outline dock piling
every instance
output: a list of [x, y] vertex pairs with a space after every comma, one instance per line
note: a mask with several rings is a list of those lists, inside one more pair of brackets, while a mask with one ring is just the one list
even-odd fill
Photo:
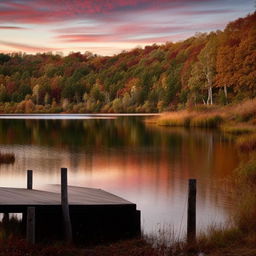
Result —
[[35, 207], [28, 207], [27, 210], [27, 219], [26, 232], [26, 236], [27, 242], [31, 244], [35, 244]]
[[31, 170], [27, 170], [27, 189], [31, 189], [29, 190], [33, 189], [33, 171]]
[[194, 243], [196, 240], [196, 193], [197, 191], [196, 186], [197, 182], [196, 179], [189, 179], [189, 189], [188, 200], [187, 219], [187, 242], [190, 243]]
[[65, 239], [67, 243], [71, 243], [72, 241], [72, 228], [71, 224], [69, 211], [68, 198], [67, 173], [67, 168], [61, 168], [61, 203], [62, 207], [63, 219], [64, 225]]

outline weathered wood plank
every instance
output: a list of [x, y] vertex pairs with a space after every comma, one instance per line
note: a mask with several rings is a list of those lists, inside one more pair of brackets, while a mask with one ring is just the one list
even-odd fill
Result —
[[[61, 200], [60, 191], [61, 189], [59, 185], [54, 185], [46, 187], [48, 191], [35, 189], [31, 190], [20, 188], [14, 188], [0, 187], [0, 205], [44, 205], [61, 205]], [[103, 190], [99, 189], [78, 187], [72, 186], [68, 186], [69, 196], [69, 205], [120, 205], [134, 205], [134, 204], [124, 199]]]

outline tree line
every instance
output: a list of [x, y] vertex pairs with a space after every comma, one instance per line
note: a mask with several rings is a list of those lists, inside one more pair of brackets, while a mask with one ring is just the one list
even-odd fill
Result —
[[4, 113], [13, 112], [19, 113], [26, 112], [77, 112], [82, 113], [89, 112], [158, 112], [178, 109], [197, 104], [228, 104], [256, 96], [256, 12], [228, 24], [224, 30], [207, 33], [198, 33], [184, 41], [174, 43], [170, 42], [160, 45], [155, 44], [142, 48], [138, 48], [112, 56], [99, 56], [89, 52], [81, 53], [71, 53], [67, 56], [48, 53], [30, 55], [23, 53], [0, 54], [0, 112]]

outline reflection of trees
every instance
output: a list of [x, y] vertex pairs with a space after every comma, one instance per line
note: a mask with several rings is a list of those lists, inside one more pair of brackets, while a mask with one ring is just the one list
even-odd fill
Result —
[[[215, 131], [210, 130], [160, 127], [153, 125], [146, 125], [138, 118], [125, 117], [116, 119], [72, 120], [0, 120], [0, 143], [4, 145], [29, 145], [23, 152], [30, 152], [30, 145], [34, 145], [39, 154], [35, 156], [36, 161], [31, 161], [29, 153], [22, 153], [22, 162], [18, 162], [11, 168], [16, 168], [13, 177], [17, 176], [18, 171], [22, 172], [27, 168], [25, 158], [29, 164], [29, 168], [33, 168], [52, 178], [54, 171], [59, 170], [59, 166], [65, 166], [76, 172], [82, 183], [84, 177], [88, 180], [94, 182], [89, 184], [98, 187], [99, 183], [110, 187], [115, 186], [119, 189], [125, 188], [136, 189], [140, 192], [146, 191], [156, 202], [164, 200], [163, 204], [172, 200], [181, 200], [174, 195], [183, 195], [186, 187], [185, 183], [188, 178], [194, 177], [198, 179], [198, 193], [203, 206], [208, 202], [218, 202], [225, 196], [222, 192], [222, 184], [215, 184], [220, 179], [227, 176], [236, 166], [238, 161], [233, 145], [226, 142], [222, 135]], [[45, 152], [52, 154], [52, 158], [46, 155]], [[8, 175], [13, 171], [9, 168]]]
[[92, 120], [37, 120], [0, 120], [0, 139], [2, 144], [29, 144], [46, 146], [63, 147], [67, 148], [72, 151], [80, 150], [81, 148], [90, 150], [104, 148], [116, 148], [120, 147], [133, 148], [136, 150], [140, 147], [150, 150], [153, 150], [157, 147], [171, 144], [173, 148], [177, 148], [181, 140], [181, 135], [177, 134], [170, 134], [165, 137], [160, 133], [148, 130], [142, 122], [135, 118], [120, 118], [115, 120], [111, 119], [107, 120], [96, 119]]

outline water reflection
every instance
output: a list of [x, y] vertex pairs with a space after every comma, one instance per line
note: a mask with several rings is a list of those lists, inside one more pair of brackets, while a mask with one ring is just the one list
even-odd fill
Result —
[[16, 157], [15, 165], [0, 165], [0, 186], [9, 186], [24, 187], [26, 183], [25, 171], [33, 168], [35, 186], [46, 184], [59, 183], [59, 167], [69, 167], [69, 183], [73, 185], [96, 187], [105, 189], [136, 203], [142, 212], [143, 229], [147, 232], [155, 231], [160, 226], [172, 226], [180, 234], [185, 227], [186, 219], [187, 179], [193, 177], [198, 179], [198, 228], [203, 228], [212, 223], [223, 223], [227, 218], [227, 195], [223, 181], [238, 164], [237, 154], [231, 142], [225, 140], [223, 136], [216, 132], [196, 129], [192, 130], [161, 127], [150, 125], [144, 125], [140, 118], [125, 117], [116, 119], [60, 120], [0, 120], [0, 152], [13, 152]]

